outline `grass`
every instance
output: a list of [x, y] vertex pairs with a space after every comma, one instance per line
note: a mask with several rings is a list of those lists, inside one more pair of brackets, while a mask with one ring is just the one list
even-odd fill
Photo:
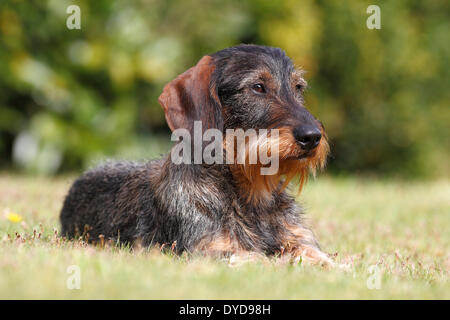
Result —
[[[337, 254], [336, 261], [352, 265], [352, 271], [328, 270], [305, 264], [293, 266], [258, 262], [232, 268], [224, 262], [200, 258], [175, 257], [152, 250], [132, 250], [113, 246], [95, 247], [79, 242], [64, 242], [54, 234], [59, 229], [58, 216], [63, 198], [73, 177], [53, 178], [29, 177], [4, 174], [0, 176], [0, 298], [7, 299], [39, 298], [74, 299], [107, 299], [111, 298], [128, 299], [348, 299], [450, 299], [450, 287], [448, 279], [450, 268], [450, 181], [409, 182], [346, 178], [321, 177], [307, 185], [301, 197], [307, 209], [309, 221], [327, 252]], [[68, 277], [67, 268], [75, 264], [81, 269], [81, 289], [69, 290], [66, 285]], [[369, 289], [367, 285], [375, 275], [369, 270], [375, 264], [381, 279], [380, 289]], [[17, 213], [23, 220], [15, 219], [9, 212]]]

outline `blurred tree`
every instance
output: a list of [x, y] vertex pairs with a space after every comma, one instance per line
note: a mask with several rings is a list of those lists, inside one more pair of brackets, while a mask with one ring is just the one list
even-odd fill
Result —
[[[450, 173], [448, 127], [450, 121], [449, 98], [449, 2], [442, 0], [427, 2], [408, 0], [381, 3], [381, 30], [369, 30], [366, 26], [366, 9], [371, 3], [363, 1], [292, 1], [257, 0], [251, 1], [148, 0], [116, 1], [59, 0], [35, 1], [3, 0], [0, 5], [0, 165], [5, 167], [13, 165], [25, 170], [49, 173], [89, 166], [94, 159], [109, 156], [148, 158], [169, 149], [168, 130], [157, 100], [164, 84], [195, 63], [201, 56], [242, 42], [278, 46], [286, 50], [296, 63], [304, 68], [311, 88], [306, 94], [306, 104], [325, 124], [332, 143], [333, 157], [330, 162], [331, 170], [342, 172], [372, 172], [413, 176], [436, 176]], [[81, 30], [70, 30], [66, 27], [67, 7], [73, 3], [81, 7]]]

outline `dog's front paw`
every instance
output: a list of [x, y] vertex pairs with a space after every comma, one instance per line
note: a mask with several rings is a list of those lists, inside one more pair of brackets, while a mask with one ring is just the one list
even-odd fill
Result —
[[306, 246], [297, 249], [291, 253], [291, 264], [298, 264], [304, 261], [311, 264], [315, 265], [319, 265], [328, 268], [333, 268], [338, 266], [330, 256], [319, 249], [312, 247]]
[[253, 252], [238, 252], [240, 253], [235, 253], [230, 256], [228, 262], [229, 266], [234, 267], [239, 267], [250, 262], [264, 262], [268, 260], [264, 255], [259, 253]]

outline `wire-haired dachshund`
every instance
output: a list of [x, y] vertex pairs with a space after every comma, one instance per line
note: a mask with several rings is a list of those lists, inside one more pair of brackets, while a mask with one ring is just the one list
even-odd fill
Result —
[[[138, 240], [144, 247], [154, 244], [167, 245], [179, 254], [186, 251], [222, 256], [252, 254], [288, 256], [290, 261], [306, 260], [327, 265], [334, 264], [328, 255], [322, 252], [313, 233], [304, 223], [301, 208], [284, 188], [295, 177], [299, 177], [300, 189], [309, 172], [324, 166], [328, 151], [328, 145], [322, 124], [312, 116], [303, 103], [303, 91], [306, 85], [302, 71], [295, 68], [290, 58], [280, 48], [252, 45], [239, 45], [203, 57], [198, 63], [165, 86], [159, 100], [171, 130], [184, 129], [193, 134], [195, 120], [201, 122], [202, 130], [217, 129], [226, 136], [229, 129], [277, 129], [279, 167], [275, 174], [263, 175], [260, 170], [263, 165], [259, 162], [251, 163], [174, 163], [173, 154], [168, 154], [165, 158], [144, 163], [128, 162], [107, 163], [85, 173], [74, 182], [65, 200], [60, 216], [63, 236], [71, 237], [88, 235], [90, 240], [104, 238], [131, 244]], [[263, 143], [275, 139], [269, 134]], [[224, 158], [228, 148], [223, 144]]]

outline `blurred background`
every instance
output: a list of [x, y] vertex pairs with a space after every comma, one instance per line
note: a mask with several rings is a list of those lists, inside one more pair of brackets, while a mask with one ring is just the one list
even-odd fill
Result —
[[[282, 47], [298, 66], [305, 69], [310, 88], [306, 93], [306, 106], [324, 123], [331, 142], [332, 154], [329, 163], [329, 172], [427, 178], [449, 176], [450, 71], [450, 3], [444, 0], [426, 1], [365, 1], [357, 0], [315, 1], [311, 0], [291, 1], [259, 0], [250, 1], [138, 0], [119, 1], [103, 0], [42, 0], [38, 1], [2, 0], [0, 4], [0, 170], [11, 170], [48, 175], [81, 170], [104, 158], [146, 159], [156, 157], [170, 149], [170, 133], [157, 100], [164, 84], [197, 62], [204, 55], [242, 42]], [[370, 30], [366, 27], [367, 7], [375, 3], [381, 7], [381, 30]], [[70, 30], [66, 27], [67, 7], [73, 4], [81, 7], [81, 30]]]

